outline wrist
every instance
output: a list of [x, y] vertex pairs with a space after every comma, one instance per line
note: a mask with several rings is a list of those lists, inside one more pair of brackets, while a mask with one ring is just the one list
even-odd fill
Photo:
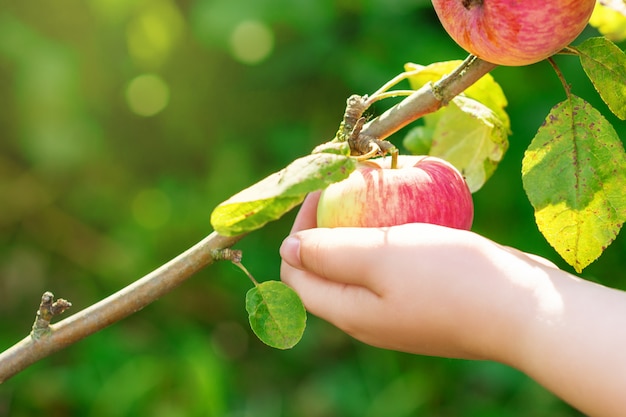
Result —
[[495, 270], [483, 272], [490, 278], [481, 280], [482, 294], [476, 305], [472, 306], [474, 312], [464, 312], [468, 322], [464, 323], [464, 335], [468, 352], [475, 358], [496, 361], [519, 369], [523, 367], [525, 356], [536, 332], [536, 327], [551, 318], [560, 307], [560, 298], [551, 281], [550, 275], [553, 271], [562, 272], [555, 268], [540, 262], [519, 251], [498, 246], [495, 251], [491, 250], [483, 255], [490, 259]]

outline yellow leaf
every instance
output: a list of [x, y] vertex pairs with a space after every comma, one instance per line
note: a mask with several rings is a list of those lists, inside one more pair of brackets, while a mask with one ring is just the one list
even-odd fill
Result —
[[598, 31], [612, 41], [619, 42], [626, 39], [626, 3], [622, 0], [606, 0], [602, 2], [598, 1], [589, 22], [590, 25], [596, 27]]

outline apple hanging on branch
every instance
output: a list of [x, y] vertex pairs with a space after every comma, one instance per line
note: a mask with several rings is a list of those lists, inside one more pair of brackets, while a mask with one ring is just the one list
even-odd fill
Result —
[[431, 0], [434, 8], [445, 30], [462, 48], [486, 61], [501, 65], [516, 66], [533, 64], [555, 54], [568, 45], [581, 33], [587, 24], [595, 6], [596, 0]]
[[470, 230], [473, 219], [473, 203], [471, 193], [463, 177], [455, 167], [440, 158], [429, 156], [413, 156], [403, 155], [398, 157], [397, 168], [391, 168], [390, 158], [368, 160], [359, 164], [354, 172], [344, 180], [330, 185], [321, 194], [318, 206], [317, 217], [318, 227], [380, 227], [419, 222], [436, 224], [461, 229]]

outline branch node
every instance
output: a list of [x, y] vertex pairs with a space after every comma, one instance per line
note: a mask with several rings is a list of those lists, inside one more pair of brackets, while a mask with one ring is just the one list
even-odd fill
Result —
[[361, 132], [368, 118], [361, 116], [371, 104], [370, 99], [367, 95], [363, 96], [353, 95], [348, 98], [343, 120], [337, 133], [336, 138], [341, 142], [348, 142], [352, 156], [356, 156], [360, 160], [364, 160], [375, 156], [384, 155], [396, 147], [387, 141], [378, 139], [374, 137], [366, 135], [362, 135]]
[[219, 261], [225, 260], [230, 261], [234, 263], [241, 263], [242, 259], [242, 250], [236, 250], [228, 248], [222, 249], [214, 249], [211, 253], [214, 260]]
[[354, 136], [355, 129], [359, 133], [365, 122], [362, 116], [369, 106], [368, 95], [362, 96], [354, 94], [347, 99], [345, 113], [336, 136], [339, 141], [345, 142], [350, 140], [350, 138]]
[[449, 101], [446, 97], [444, 93], [446, 86], [441, 84], [442, 83], [436, 83], [428, 82], [427, 85], [430, 86], [432, 94], [437, 101], [438, 101], [440, 106], [443, 107], [447, 105]]
[[60, 315], [71, 307], [73, 305], [68, 301], [61, 298], [54, 301], [54, 296], [52, 292], [47, 291], [42, 296], [40, 305], [36, 315], [35, 321], [32, 327], [31, 336], [34, 340], [38, 340], [43, 336], [49, 334], [50, 330], [50, 322], [53, 317]]

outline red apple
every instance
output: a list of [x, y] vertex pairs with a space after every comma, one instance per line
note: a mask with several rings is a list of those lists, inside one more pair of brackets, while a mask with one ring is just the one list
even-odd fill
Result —
[[486, 61], [501, 65], [515, 66], [532, 64], [553, 55], [569, 44], [582, 32], [592, 13], [596, 0], [431, 0], [434, 8], [443, 26], [448, 33], [462, 48]]
[[317, 211], [317, 219], [318, 227], [380, 227], [420, 222], [470, 230], [473, 218], [473, 203], [471, 194], [464, 179], [457, 169], [442, 159], [430, 156], [399, 156], [397, 169], [390, 168], [390, 158], [371, 160], [360, 164], [357, 168], [347, 179], [330, 185], [321, 194]]

